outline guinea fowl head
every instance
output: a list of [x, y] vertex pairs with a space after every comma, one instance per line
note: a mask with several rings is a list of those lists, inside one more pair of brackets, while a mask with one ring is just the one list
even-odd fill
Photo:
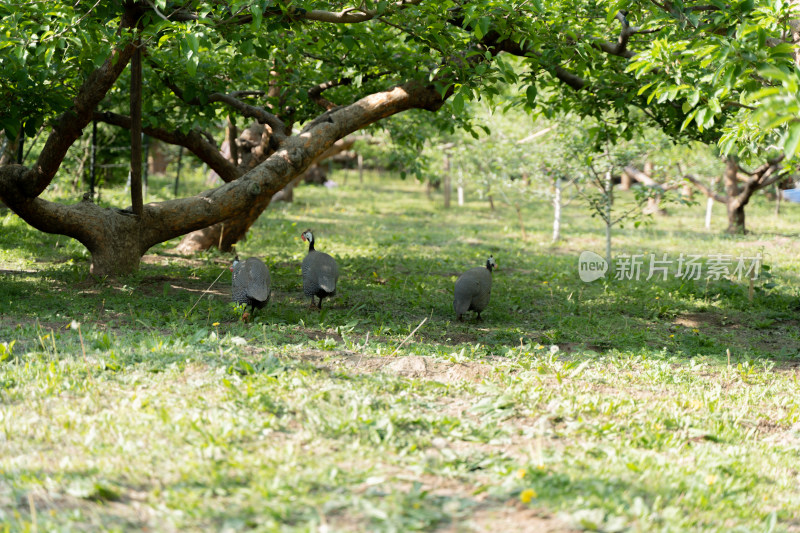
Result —
[[309, 250], [313, 250], [314, 248], [314, 237], [312, 232], [310, 229], [306, 229], [301, 235], [301, 239], [304, 241], [309, 243]]
[[229, 270], [231, 270], [233, 272], [236, 267], [239, 263], [240, 262], [239, 259], [238, 254], [237, 254], [234, 259], [231, 266], [230, 265]]
[[490, 272], [495, 268], [497, 268], [497, 264], [493, 257], [493, 255], [490, 255], [486, 263], [486, 267]]

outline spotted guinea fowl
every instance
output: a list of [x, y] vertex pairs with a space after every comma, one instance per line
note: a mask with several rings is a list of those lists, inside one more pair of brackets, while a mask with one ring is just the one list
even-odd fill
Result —
[[302, 240], [309, 243], [308, 253], [302, 263], [303, 291], [306, 296], [310, 297], [313, 305], [315, 296], [319, 298], [318, 306], [321, 310], [322, 298], [334, 296], [339, 273], [336, 261], [328, 254], [315, 250], [315, 242], [313, 232], [308, 228], [301, 235]]
[[486, 266], [473, 268], [461, 274], [455, 283], [453, 306], [458, 319], [462, 321], [462, 316], [469, 310], [477, 312], [477, 319], [481, 319], [480, 314], [487, 306], [490, 299], [492, 280], [492, 270], [498, 266], [491, 254], [486, 262]]
[[232, 273], [232, 300], [237, 303], [245, 304], [245, 310], [241, 319], [246, 320], [251, 316], [247, 311], [247, 305], [252, 306], [252, 312], [265, 306], [270, 298], [271, 290], [271, 277], [267, 267], [259, 258], [251, 257], [241, 263], [237, 254], [230, 269]]

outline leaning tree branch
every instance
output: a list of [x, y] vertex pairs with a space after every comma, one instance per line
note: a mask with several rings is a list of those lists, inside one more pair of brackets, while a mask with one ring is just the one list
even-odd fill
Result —
[[632, 178], [646, 186], [656, 189], [663, 192], [669, 191], [678, 188], [679, 184], [671, 184], [667, 185], [657, 182], [642, 171], [632, 166], [624, 166], [623, 172]]
[[[271, 128], [276, 141], [280, 142], [284, 140], [288, 132], [287, 126], [280, 118], [261, 107], [249, 105], [239, 99], [244, 96], [252, 96], [263, 95], [264, 91], [235, 91], [228, 94], [216, 92], [210, 94], [207, 99], [207, 103], [223, 103], [234, 109], [244, 116], [258, 121], [259, 123], [266, 124]], [[178, 86], [166, 75], [160, 75], [159, 78], [165, 86], [171, 90], [179, 99], [188, 104], [198, 106], [203, 104], [198, 98], [189, 99], [185, 98], [183, 90]]]
[[689, 181], [704, 194], [708, 197], [713, 199], [718, 202], [725, 204], [727, 204], [728, 200], [727, 196], [720, 195], [707, 186], [692, 175], [687, 173], [684, 177]]
[[[334, 109], [337, 105], [321, 95], [326, 90], [336, 87], [350, 85], [354, 82], [353, 78], [347, 77], [336, 80], [332, 80], [321, 83], [311, 87], [308, 91], [309, 98], [327, 111]], [[391, 71], [385, 71], [361, 77], [363, 81], [368, 81], [379, 78], [391, 73]]]
[[781, 156], [762, 165], [758, 170], [753, 172], [751, 178], [745, 180], [743, 189], [737, 196], [737, 200], [742, 204], [746, 203], [749, 198], [757, 191], [774, 183], [786, 176], [787, 172], [777, 172], [779, 168], [778, 164], [786, 156], [782, 154]]
[[436, 111], [444, 104], [444, 99], [433, 86], [412, 81], [385, 91], [370, 94], [347, 106], [342, 106], [331, 112], [326, 112], [328, 119], [306, 128], [300, 134], [289, 137], [276, 152], [235, 181], [193, 197], [146, 205], [142, 233], [142, 247], [146, 249], [155, 244], [228, 219], [266, 195], [271, 197], [302, 172], [340, 139], [375, 122], [412, 108]]
[[[230, 161], [222, 155], [215, 145], [208, 141], [200, 131], [192, 130], [185, 134], [179, 131], [170, 131], [159, 128], [144, 127], [143, 132], [152, 137], [173, 145], [183, 146], [188, 149], [218, 174], [226, 183], [235, 180], [241, 176], [242, 172]], [[96, 112], [93, 117], [98, 121], [130, 130], [131, 122], [130, 117], [110, 112]]]
[[774, 158], [767, 161], [755, 169], [751, 171], [746, 170], [745, 168], [738, 164], [738, 171], [743, 173], [750, 177], [754, 177], [758, 178], [767, 172], [772, 173], [776, 169], [772, 168], [775, 167], [785, 159], [785, 154], [782, 154]]

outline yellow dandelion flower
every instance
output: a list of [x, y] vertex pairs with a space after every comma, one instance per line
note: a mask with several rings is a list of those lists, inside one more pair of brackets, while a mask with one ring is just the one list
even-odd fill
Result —
[[710, 486], [716, 483], [717, 479], [717, 476], [713, 474], [708, 474], [705, 479], [705, 483]]
[[699, 329], [695, 328], [694, 329], [693, 327], [692, 332], [697, 333], [699, 333]]
[[526, 470], [524, 469], [518, 469], [516, 472], [516, 477], [520, 479], [522, 479], [524, 478], [526, 474]]
[[544, 346], [542, 345], [538, 345], [534, 348], [537, 350], [540, 350], [544, 348]]
[[220, 325], [220, 323], [218, 322], [216, 322], [211, 325], [215, 327]]
[[519, 496], [521, 503], [529, 503], [533, 499], [537, 497], [537, 494], [535, 490], [530, 488], [522, 491]]
[[670, 334], [669, 336], [670, 338], [674, 338], [675, 335], [674, 334]]
[[548, 281], [543, 281], [543, 284], [548, 284]]

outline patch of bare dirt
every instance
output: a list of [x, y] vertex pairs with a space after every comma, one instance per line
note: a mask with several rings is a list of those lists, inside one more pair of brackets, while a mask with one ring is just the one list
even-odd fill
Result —
[[459, 363], [437, 360], [428, 357], [416, 356], [388, 357], [377, 357], [345, 351], [334, 352], [318, 350], [312, 350], [299, 355], [300, 359], [310, 363], [322, 369], [337, 370], [345, 369], [358, 373], [366, 373], [383, 372], [418, 379], [424, 379], [438, 381], [443, 383], [472, 382], [481, 382], [492, 374], [492, 366], [486, 363], [474, 362]]
[[[194, 267], [203, 266], [208, 264], [208, 260], [195, 258], [177, 253], [167, 252], [168, 253], [154, 254], [146, 254], [141, 258], [141, 262], [146, 264], [165, 265], [172, 263], [184, 266], [190, 266]], [[222, 259], [218, 259], [213, 262], [218, 264], [221, 268], [229, 264], [229, 261]]]
[[739, 324], [734, 324], [714, 313], [684, 313], [676, 318], [672, 323], [676, 326], [681, 326], [687, 328], [694, 328], [717, 327], [738, 328]]
[[696, 330], [710, 336], [727, 335], [726, 340], [733, 341], [730, 347], [732, 351], [737, 351], [742, 348], [747, 348], [779, 354], [793, 353], [800, 353], [800, 343], [797, 339], [797, 335], [787, 335], [787, 331], [792, 330], [796, 332], [800, 331], [797, 320], [767, 322], [762, 328], [756, 323], [747, 323], [737, 320], [733, 317], [724, 316], [716, 313], [695, 312], [697, 313], [684, 313], [675, 318], [670, 328], [674, 330], [681, 328]]
[[[146, 504], [146, 493], [134, 490], [124, 490], [115, 498], [109, 501], [104, 500], [96, 501], [90, 498], [82, 498], [63, 493], [41, 490], [30, 492], [28, 498], [18, 501], [20, 512], [31, 515], [37, 513], [63, 512], [71, 509], [78, 510], [87, 518], [87, 522], [111, 523], [125, 529], [146, 530], [156, 525], [156, 512]], [[166, 523], [159, 523], [159, 527], [166, 531], [175, 530]], [[87, 529], [91, 529], [86, 522]]]
[[142, 279], [137, 290], [144, 295], [148, 296], [164, 294], [166, 285], [168, 287], [167, 292], [178, 291], [186, 292], [195, 294], [199, 297], [202, 294], [215, 299], [230, 299], [230, 290], [228, 283], [217, 281], [209, 290], [209, 283], [198, 278], [177, 278], [160, 275], [155, 276], [149, 276]]
[[577, 531], [560, 519], [540, 510], [530, 508], [518, 502], [512, 500], [504, 506], [488, 505], [482, 505], [469, 517], [458, 521], [438, 531], [445, 533], [459, 533], [463, 532], [478, 533], [561, 533]]

